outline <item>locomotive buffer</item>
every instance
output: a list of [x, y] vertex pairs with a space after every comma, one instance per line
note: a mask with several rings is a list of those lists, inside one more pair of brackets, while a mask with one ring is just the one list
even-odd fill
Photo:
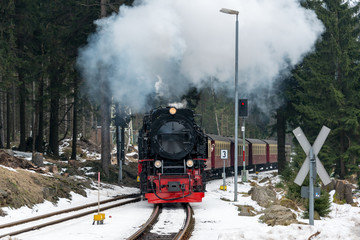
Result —
[[222, 172], [223, 180], [223, 185], [220, 186], [220, 190], [227, 191], [226, 180], [226, 162], [228, 158], [228, 150], [221, 150], [221, 158], [223, 161], [224, 162], [223, 167], [223, 174]]

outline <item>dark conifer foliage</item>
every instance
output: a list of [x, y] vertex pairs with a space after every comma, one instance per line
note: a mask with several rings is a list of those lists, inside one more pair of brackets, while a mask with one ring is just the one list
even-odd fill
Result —
[[319, 156], [329, 171], [335, 166], [335, 173], [343, 178], [347, 175], [358, 171], [360, 162], [359, 156], [360, 152], [359, 138], [360, 114], [359, 90], [360, 86], [360, 68], [359, 15], [359, 5], [352, 7], [342, 0], [326, 0], [324, 1], [306, 1], [303, 6], [315, 10], [318, 17], [324, 24], [325, 30], [318, 42], [315, 51], [304, 59], [302, 63], [297, 66], [293, 73], [294, 84], [288, 87], [288, 96], [296, 113], [295, 122], [301, 126], [312, 143], [318, 134], [323, 124], [332, 130]]
[[[75, 91], [76, 87], [81, 88], [81, 79], [76, 71], [75, 63], [79, 47], [85, 45], [89, 34], [95, 31], [94, 21], [100, 17], [100, 2], [94, 0], [78, 1], [72, 0], [68, 1], [62, 0], [47, 1], [34, 0], [0, 1], [0, 83], [1, 87], [0, 98], [4, 119], [0, 122], [5, 130], [3, 134], [7, 148], [16, 146], [22, 150], [29, 150], [29, 140], [33, 133], [36, 138], [36, 150], [42, 152], [46, 149], [42, 148], [47, 145], [47, 151], [57, 157], [59, 153], [59, 140], [69, 136], [69, 127], [80, 122], [76, 114], [71, 113], [71, 109], [74, 104], [74, 99], [81, 108], [90, 108], [89, 103], [86, 99], [86, 95], [80, 95], [81, 91]], [[132, 1], [106, 1], [109, 12], [116, 11], [121, 4], [132, 4]], [[88, 113], [77, 107], [82, 114]], [[34, 118], [38, 120], [35, 128]], [[89, 113], [86, 117], [90, 120]], [[79, 98], [74, 97], [77, 93]]]
[[[95, 31], [95, 20], [118, 11], [120, 4], [132, 5], [133, 0], [53, 0], [49, 1], [37, 0], [7, 0], [0, 3], [0, 147], [16, 147], [22, 150], [31, 150], [31, 136], [35, 141], [35, 151], [47, 152], [59, 158], [59, 140], [73, 136], [72, 158], [76, 158], [76, 138], [81, 133], [82, 138], [88, 138], [100, 123], [109, 127], [112, 96], [98, 96], [97, 101], [88, 100], [83, 82], [75, 66], [78, 49], [86, 44], [88, 36]], [[300, 1], [305, 8], [313, 9], [324, 25], [325, 29], [314, 50], [289, 74], [279, 78], [274, 96], [269, 96], [267, 114], [255, 99], [264, 93], [251, 94], [242, 92], [242, 97], [249, 99], [249, 116], [246, 120], [246, 138], [279, 138], [282, 147], [292, 127], [301, 126], [312, 143], [323, 125], [327, 125], [332, 130], [319, 156], [329, 172], [334, 168], [336, 173], [342, 178], [354, 173], [360, 174], [359, 168], [360, 160], [360, 104], [359, 99], [360, 79], [359, 5], [351, 6], [342, 0]], [[189, 108], [195, 110], [198, 121], [207, 132], [228, 136], [234, 136], [234, 95], [230, 86], [223, 86], [211, 78], [210, 82], [203, 84], [201, 88], [192, 87], [180, 100], [186, 100]], [[148, 105], [163, 104], [166, 100], [153, 98], [149, 100]], [[108, 148], [103, 150], [106, 157], [104, 169], [109, 162], [110, 141]], [[105, 85], [99, 85], [98, 89], [107, 89]], [[277, 111], [271, 107], [279, 106], [279, 101], [281, 106]], [[101, 16], [101, 7], [107, 14]], [[109, 140], [109, 134], [103, 137]]]

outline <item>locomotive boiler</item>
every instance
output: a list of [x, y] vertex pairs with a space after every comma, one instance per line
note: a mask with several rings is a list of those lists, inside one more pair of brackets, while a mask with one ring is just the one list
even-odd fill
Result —
[[201, 202], [204, 196], [205, 188], [204, 170], [208, 154], [208, 141], [207, 137], [195, 122], [193, 111], [186, 109], [177, 109], [172, 107], [154, 109], [148, 114], [144, 116], [143, 125], [139, 133], [138, 145], [139, 149], [138, 178], [142, 195], [147, 199], [149, 203], [193, 202]]

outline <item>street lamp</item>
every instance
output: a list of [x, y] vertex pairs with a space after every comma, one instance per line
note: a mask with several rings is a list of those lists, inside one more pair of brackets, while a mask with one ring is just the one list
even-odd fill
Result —
[[223, 8], [220, 11], [220, 12], [233, 15], [236, 15], [236, 26], [235, 47], [235, 151], [234, 156], [235, 154], [234, 171], [234, 179], [235, 183], [234, 184], [234, 200], [236, 203], [237, 199], [237, 187], [238, 167], [238, 17], [239, 11]]

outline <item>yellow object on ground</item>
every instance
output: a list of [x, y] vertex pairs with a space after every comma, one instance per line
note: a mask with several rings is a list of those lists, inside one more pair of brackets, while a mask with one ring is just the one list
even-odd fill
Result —
[[227, 186], [225, 185], [226, 186], [222, 185], [220, 186], [220, 190], [228, 191], [227, 190]]
[[96, 221], [97, 223], [98, 224], [103, 224], [103, 222], [105, 218], [105, 213], [101, 213], [94, 215], [94, 219], [93, 226]]

